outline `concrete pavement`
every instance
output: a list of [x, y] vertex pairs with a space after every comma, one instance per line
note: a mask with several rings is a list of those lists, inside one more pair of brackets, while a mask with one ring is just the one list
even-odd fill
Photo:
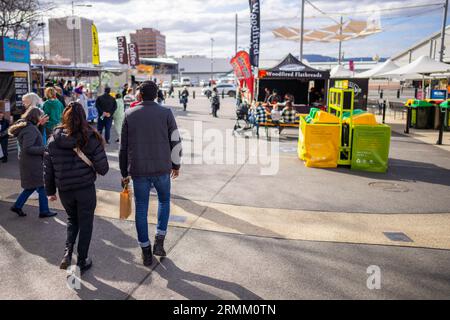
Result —
[[[98, 181], [99, 203], [91, 252], [96, 266], [83, 279], [83, 290], [75, 292], [66, 288], [66, 274], [57, 268], [62, 253], [65, 234], [65, 215], [61, 212], [56, 219], [37, 220], [36, 201], [29, 201], [28, 218], [20, 219], [7, 210], [20, 190], [17, 160], [0, 167], [0, 298], [61, 299], [223, 299], [297, 299], [304, 298], [349, 299], [450, 298], [450, 282], [449, 254], [450, 240], [448, 235], [449, 219], [450, 164], [447, 151], [396, 132], [392, 138], [390, 169], [387, 174], [369, 174], [350, 171], [346, 168], [323, 170], [306, 168], [296, 157], [296, 130], [287, 130], [280, 140], [280, 170], [273, 176], [260, 176], [260, 166], [249, 163], [247, 150], [244, 163], [183, 166], [182, 175], [173, 185], [174, 196], [170, 234], [168, 241], [169, 257], [149, 270], [140, 265], [140, 251], [136, 246], [133, 222], [116, 220], [120, 175], [118, 169], [117, 146], [113, 144], [107, 148], [112, 170]], [[211, 119], [206, 99], [198, 98], [184, 114], [177, 105], [174, 109], [180, 127], [195, 135], [194, 128], [200, 121], [204, 129], [218, 129], [221, 133], [234, 126], [232, 100], [224, 102], [218, 119]], [[380, 266], [382, 274], [382, 290], [369, 290], [366, 285], [367, 268], [372, 265]], [[404, 232], [414, 242], [397, 242], [387, 239], [382, 232]], [[155, 220], [155, 197], [149, 213], [153, 229]], [[247, 143], [255, 143], [256, 138], [248, 138]]]

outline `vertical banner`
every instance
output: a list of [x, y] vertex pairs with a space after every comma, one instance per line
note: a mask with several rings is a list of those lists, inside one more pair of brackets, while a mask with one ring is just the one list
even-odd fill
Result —
[[260, 21], [260, 0], [249, 0], [250, 10], [251, 35], [250, 50], [250, 59], [251, 65], [257, 68], [259, 67], [260, 43], [261, 30]]
[[129, 47], [130, 65], [131, 67], [135, 67], [140, 64], [139, 53], [138, 47], [136, 43], [130, 43], [128, 49]]
[[351, 60], [349, 62], [349, 70], [353, 72], [355, 71], [355, 67], [354, 62], [355, 61]]
[[119, 36], [121, 37], [117, 37], [118, 47], [118, 51], [119, 63], [122, 64], [128, 64], [128, 59], [127, 44], [126, 37], [124, 36]]
[[100, 63], [99, 40], [98, 37], [98, 32], [96, 27], [95, 24], [92, 24], [92, 64], [95, 65], [99, 65]]
[[250, 92], [253, 99], [254, 93], [254, 79], [251, 68], [250, 55], [245, 51], [239, 51], [236, 55], [230, 62], [233, 67], [235, 73], [237, 77], [241, 80], [245, 80], [246, 85]]

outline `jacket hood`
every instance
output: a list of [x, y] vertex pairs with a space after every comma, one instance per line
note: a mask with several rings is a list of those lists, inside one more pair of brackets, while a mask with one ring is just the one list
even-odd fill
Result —
[[[76, 136], [69, 136], [65, 130], [63, 129], [56, 129], [54, 133], [53, 138], [58, 147], [64, 149], [73, 149], [77, 146], [77, 142], [80, 137], [80, 133]], [[94, 134], [93, 131], [89, 131], [88, 134], [88, 138], [89, 138]]]
[[29, 123], [25, 120], [22, 119], [18, 121], [13, 125], [9, 128], [9, 134], [15, 136], [13, 137], [17, 137], [20, 133]]

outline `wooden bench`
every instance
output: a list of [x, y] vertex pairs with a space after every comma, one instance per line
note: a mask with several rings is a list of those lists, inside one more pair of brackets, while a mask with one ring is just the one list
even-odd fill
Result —
[[264, 127], [265, 129], [266, 135], [268, 138], [269, 134], [268, 129], [271, 127], [291, 128], [299, 128], [299, 122], [291, 123], [283, 123], [281, 122], [277, 125], [272, 122], [265, 122], [259, 124], [259, 127]]

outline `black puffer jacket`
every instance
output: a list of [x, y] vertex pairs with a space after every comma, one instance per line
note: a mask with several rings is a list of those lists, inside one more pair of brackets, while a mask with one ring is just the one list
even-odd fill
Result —
[[48, 195], [56, 195], [56, 188], [60, 191], [69, 191], [81, 189], [92, 185], [96, 179], [96, 173], [105, 176], [109, 169], [109, 166], [105, 150], [101, 142], [95, 137], [94, 132], [90, 132], [88, 144], [82, 150], [93, 164], [94, 168], [89, 167], [73, 150], [76, 146], [76, 139], [67, 135], [63, 130], [57, 128], [52, 138], [50, 138], [44, 157], [44, 175], [46, 191]]

